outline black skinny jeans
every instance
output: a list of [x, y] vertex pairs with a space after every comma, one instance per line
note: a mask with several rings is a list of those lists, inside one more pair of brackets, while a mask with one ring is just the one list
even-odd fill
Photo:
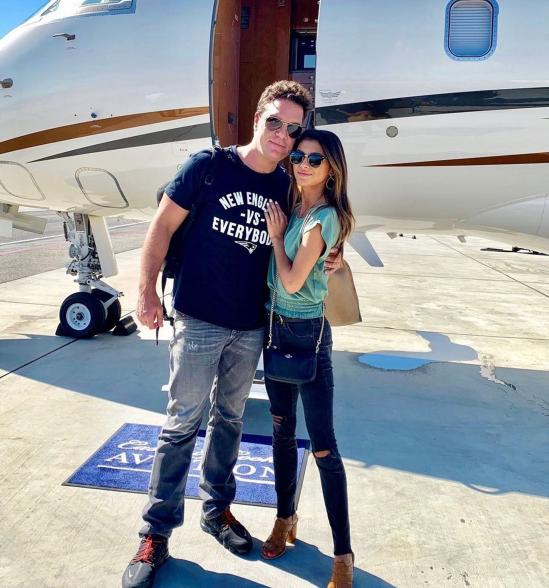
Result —
[[[338, 451], [333, 424], [333, 374], [331, 358], [332, 338], [330, 324], [326, 321], [317, 360], [317, 372], [315, 380], [306, 384], [296, 385], [265, 379], [266, 388], [270, 401], [273, 418], [273, 451], [275, 478], [275, 488], [277, 495], [277, 516], [283, 518], [293, 515], [296, 510], [295, 502], [297, 481], [296, 411], [298, 395], [301, 395], [307, 429], [310, 437], [313, 452], [331, 451], [326, 457], [315, 457], [319, 470], [324, 500], [333, 537], [335, 555], [350, 553], [351, 549], [346, 475], [341, 457]], [[322, 319], [288, 320], [275, 314], [273, 321], [273, 344], [284, 350], [293, 351], [314, 350], [320, 333]]]

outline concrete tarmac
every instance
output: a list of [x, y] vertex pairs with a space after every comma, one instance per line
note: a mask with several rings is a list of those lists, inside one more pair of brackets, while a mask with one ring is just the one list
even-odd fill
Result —
[[[11, 238], [0, 237], [0, 283], [7, 282], [51, 270], [65, 267], [68, 262], [68, 253], [69, 245], [65, 240], [63, 233], [63, 223], [60, 217], [54, 211], [36, 210], [30, 209], [22, 212], [45, 219], [47, 223], [44, 235], [40, 236], [24, 231], [13, 229]], [[149, 226], [148, 222], [113, 217], [107, 219], [114, 252], [119, 253], [141, 247], [144, 237]]]
[[[381, 269], [368, 266], [350, 247], [346, 255], [354, 272], [363, 315], [363, 324], [334, 330], [335, 427], [348, 478], [353, 546], [356, 556], [355, 587], [410, 587], [543, 588], [549, 583], [549, 258], [479, 251], [492, 243], [472, 238], [465, 245], [448, 236], [390, 239], [384, 235], [372, 235], [372, 241], [385, 265]], [[63, 482], [125, 422], [162, 424], [166, 398], [168, 328], [163, 329], [159, 348], [154, 345], [154, 332], [143, 330], [125, 338], [102, 335], [86, 341], [54, 337], [61, 300], [76, 289], [61, 269], [0, 284], [0, 438], [1, 514], [0, 587], [116, 587], [137, 546], [145, 495], [63, 486]], [[186, 522], [170, 539], [171, 560], [159, 571], [155, 587], [290, 587], [325, 586], [330, 575], [332, 545], [314, 458], [309, 457], [299, 507], [298, 540], [285, 556], [269, 563], [260, 559], [259, 548], [274, 523], [274, 509], [237, 505], [232, 509], [255, 537], [255, 549], [248, 557], [235, 557], [199, 529], [200, 501], [186, 500]], [[135, 310], [138, 251], [118, 254], [120, 274], [108, 282], [126, 293], [122, 303], [125, 314]], [[248, 400], [244, 432], [270, 435], [271, 421], [265, 400]], [[300, 414], [299, 437], [308, 436]]]

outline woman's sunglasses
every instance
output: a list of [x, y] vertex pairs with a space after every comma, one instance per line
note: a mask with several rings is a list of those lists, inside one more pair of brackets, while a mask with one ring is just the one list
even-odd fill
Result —
[[299, 150], [295, 150], [290, 153], [289, 158], [292, 165], [298, 165], [302, 163], [306, 159], [310, 167], [314, 168], [318, 168], [326, 158], [325, 156], [319, 153], [312, 153], [306, 154]]
[[297, 138], [301, 134], [302, 130], [302, 126], [296, 123], [287, 123], [274, 116], [271, 116], [266, 119], [265, 124], [266, 128], [270, 131], [278, 130], [284, 126], [286, 126], [288, 135], [291, 138]]

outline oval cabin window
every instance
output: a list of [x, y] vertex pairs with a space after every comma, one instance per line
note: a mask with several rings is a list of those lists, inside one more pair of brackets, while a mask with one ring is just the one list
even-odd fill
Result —
[[494, 0], [454, 0], [448, 4], [446, 18], [446, 50], [451, 58], [461, 60], [475, 60], [486, 59], [494, 52], [496, 43], [497, 5]]

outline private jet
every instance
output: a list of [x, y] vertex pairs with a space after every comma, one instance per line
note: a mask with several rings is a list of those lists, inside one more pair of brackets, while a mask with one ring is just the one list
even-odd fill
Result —
[[70, 259], [67, 270], [80, 288], [62, 303], [60, 313], [62, 333], [78, 338], [111, 329], [120, 317], [119, 292], [103, 281], [118, 272], [106, 221], [110, 215], [149, 220], [155, 213], [157, 188], [169, 180], [190, 154], [213, 144], [243, 144], [251, 138], [254, 107], [263, 88], [277, 79], [294, 79], [312, 91], [316, 107], [309, 123], [340, 135], [348, 158], [352, 204], [358, 221], [353, 243], [372, 264], [376, 258], [365, 234], [371, 231], [418, 233], [480, 236], [541, 251], [549, 251], [549, 35], [549, 3], [538, 0], [321, 0], [51, 0], [25, 22], [0, 39], [0, 234], [9, 235], [13, 227], [41, 234], [45, 222], [19, 209], [31, 206], [57, 211], [63, 218]]

